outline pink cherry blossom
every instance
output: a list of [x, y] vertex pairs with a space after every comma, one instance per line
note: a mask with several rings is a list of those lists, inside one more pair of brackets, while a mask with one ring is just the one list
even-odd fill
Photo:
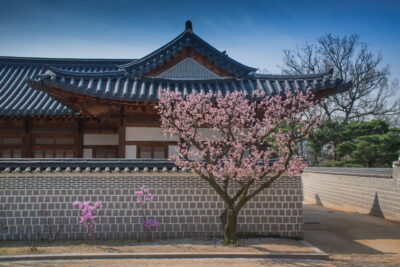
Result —
[[[246, 95], [242, 92], [236, 91], [226, 95], [201, 92], [183, 95], [179, 92], [160, 90], [158, 109], [161, 119], [161, 123], [165, 136], [175, 136], [178, 140], [178, 155], [171, 158], [174, 163], [183, 169], [191, 170], [212, 186], [222, 198], [231, 212], [238, 213], [245, 203], [285, 174], [298, 175], [305, 166], [303, 159], [296, 154], [298, 143], [306, 137], [310, 131], [320, 123], [321, 119], [315, 105], [316, 100], [311, 91], [304, 92], [299, 90], [295, 91], [286, 90], [284, 94], [270, 96], [260, 91], [256, 91], [251, 95]], [[229, 192], [231, 182], [237, 184], [241, 190], [233, 195]], [[205, 128], [212, 132], [211, 136], [203, 134]]]

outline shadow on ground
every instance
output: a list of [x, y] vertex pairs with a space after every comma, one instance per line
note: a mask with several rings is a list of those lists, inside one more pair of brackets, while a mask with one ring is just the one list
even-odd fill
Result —
[[[349, 213], [329, 210], [317, 205], [304, 204], [304, 228], [305, 240], [317, 247], [330, 254], [365, 254], [372, 255], [400, 253], [400, 223], [391, 222], [377, 217], [355, 213]], [[391, 247], [389, 252], [385, 250], [385, 240], [399, 247], [395, 248]], [[307, 222], [314, 222], [308, 225]], [[368, 243], [368, 246], [361, 243]], [[323, 202], [318, 198], [320, 203]]]

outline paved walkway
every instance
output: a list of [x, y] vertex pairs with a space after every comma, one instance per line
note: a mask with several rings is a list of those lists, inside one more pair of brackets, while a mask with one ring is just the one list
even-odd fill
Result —
[[177, 260], [99, 260], [65, 261], [18, 262], [0, 263], [0, 266], [13, 266], [20, 267], [24, 266], [47, 267], [53, 266], [64, 267], [92, 266], [96, 267], [143, 266], [192, 266], [196, 267], [205, 266], [231, 267], [286, 266], [325, 266], [364, 266], [368, 267], [383, 266], [400, 266], [400, 224], [383, 220], [383, 219], [355, 213], [348, 213], [329, 210], [319, 206], [313, 205], [305, 205], [304, 209], [305, 231], [305, 240], [332, 255], [333, 261], [308, 261], [284, 260], [214, 259], [205, 259], [193, 260], [187, 259]]
[[317, 205], [304, 205], [304, 216], [305, 240], [329, 254], [332, 255], [336, 265], [343, 266], [400, 266], [400, 223], [391, 222], [380, 218], [356, 213], [348, 213], [329, 210]]

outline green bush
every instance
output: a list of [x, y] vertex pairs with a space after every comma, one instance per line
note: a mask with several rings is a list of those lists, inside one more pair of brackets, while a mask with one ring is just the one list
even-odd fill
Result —
[[320, 163], [316, 166], [321, 167], [364, 167], [361, 164], [349, 161], [325, 161]]

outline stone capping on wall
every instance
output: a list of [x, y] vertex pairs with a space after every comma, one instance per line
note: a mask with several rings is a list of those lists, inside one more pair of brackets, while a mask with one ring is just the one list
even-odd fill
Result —
[[306, 167], [303, 172], [308, 173], [317, 173], [330, 174], [348, 176], [356, 176], [363, 177], [374, 178], [393, 179], [393, 169], [391, 168], [356, 168], [342, 167], [344, 168], [338, 167]]
[[182, 172], [186, 173], [187, 171], [178, 167], [169, 160], [160, 159], [55, 159], [42, 158], [38, 159], [0, 159], [0, 173], [80, 173], [143, 173], [163, 172], [167, 173], [172, 172]]
[[[49, 173], [175, 173], [179, 172], [184, 173], [191, 173], [191, 171], [184, 168], [180, 168], [174, 164], [171, 160], [167, 159], [82, 159], [60, 158], [49, 159], [49, 158], [23, 158], [19, 159], [0, 159], [0, 173], [44, 173], [42, 174]], [[270, 160], [271, 165], [275, 160]]]

